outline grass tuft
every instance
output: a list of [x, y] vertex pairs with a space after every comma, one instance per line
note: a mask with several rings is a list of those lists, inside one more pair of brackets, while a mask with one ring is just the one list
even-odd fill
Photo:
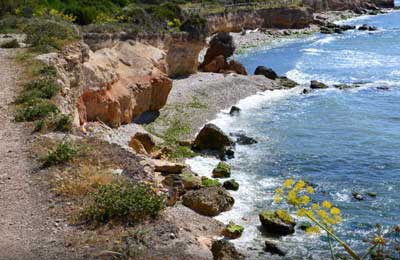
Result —
[[42, 159], [43, 163], [43, 167], [48, 167], [61, 164], [70, 161], [77, 153], [76, 149], [73, 147], [71, 143], [67, 142], [60, 142], [54, 150], [50, 150], [47, 155], [43, 158]]

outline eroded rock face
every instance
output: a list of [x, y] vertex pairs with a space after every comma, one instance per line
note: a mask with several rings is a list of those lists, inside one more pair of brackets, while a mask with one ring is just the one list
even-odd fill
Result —
[[187, 206], [198, 213], [202, 215], [209, 216], [216, 216], [222, 212], [230, 210], [234, 204], [234, 200], [224, 188], [218, 187], [211, 187], [207, 188], [203, 188], [198, 190], [192, 191], [187, 192], [183, 197], [183, 205]]
[[162, 108], [165, 104], [169, 93], [172, 87], [172, 82], [166, 73], [166, 67], [164, 61], [165, 53], [159, 49], [148, 45], [132, 41], [120, 42], [113, 47], [104, 49], [91, 53], [88, 61], [83, 64], [83, 71], [85, 75], [85, 79], [83, 83], [83, 92], [79, 101], [78, 106], [81, 123], [88, 121], [95, 121], [100, 120], [113, 127], [117, 127], [123, 124], [129, 123], [136, 117], [146, 111], [156, 111]]

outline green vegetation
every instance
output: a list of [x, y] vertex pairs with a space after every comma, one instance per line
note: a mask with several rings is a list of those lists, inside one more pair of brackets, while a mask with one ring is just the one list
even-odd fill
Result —
[[55, 149], [49, 151], [47, 155], [43, 158], [42, 159], [43, 163], [43, 167], [48, 167], [61, 164], [69, 161], [77, 154], [77, 150], [73, 147], [71, 143], [62, 141], [64, 142], [59, 143]]
[[230, 221], [228, 225], [225, 228], [223, 232], [223, 235], [229, 238], [234, 239], [235, 239], [241, 236], [244, 230], [244, 227], [241, 226], [234, 223], [235, 222]]
[[33, 121], [41, 119], [46, 117], [52, 114], [53, 113], [58, 113], [58, 108], [47, 100], [38, 99], [38, 100], [31, 101], [24, 104], [24, 106], [17, 109], [15, 118], [17, 122], [28, 121]]
[[226, 162], [222, 162], [222, 161], [218, 163], [217, 167], [213, 170], [212, 175], [213, 173], [213, 177], [218, 178], [229, 178], [231, 174], [231, 167]]
[[34, 128], [34, 132], [47, 131], [69, 132], [73, 131], [72, 130], [72, 120], [71, 116], [62, 114], [52, 114], [46, 118], [35, 121]]
[[128, 182], [116, 182], [101, 186], [98, 191], [93, 194], [88, 206], [81, 212], [81, 216], [82, 220], [95, 225], [106, 223], [112, 220], [127, 224], [134, 224], [151, 217], [156, 217], [161, 210], [165, 208], [165, 197], [156, 193], [151, 187], [143, 184], [139, 184], [135, 185]]

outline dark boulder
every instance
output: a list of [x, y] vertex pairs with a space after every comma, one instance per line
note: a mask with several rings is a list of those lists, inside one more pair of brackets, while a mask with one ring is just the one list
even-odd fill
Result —
[[356, 28], [356, 26], [350, 25], [343, 25], [339, 27], [344, 31], [357, 29]]
[[213, 257], [214, 260], [243, 260], [245, 259], [244, 255], [237, 251], [237, 250], [232, 243], [224, 239], [220, 240], [213, 240], [211, 250]]
[[389, 87], [385, 86], [384, 86], [379, 87], [375, 88], [378, 90], [386, 90], [384, 91], [389, 90]]
[[309, 89], [303, 89], [302, 94], [305, 95], [310, 93], [312, 91]]
[[237, 133], [230, 133], [230, 135], [236, 138], [236, 143], [242, 145], [249, 145], [259, 143], [253, 138], [248, 136], [241, 132]]
[[273, 211], [275, 210], [267, 210], [260, 213], [259, 216], [260, 221], [265, 232], [278, 235], [283, 235], [281, 236], [292, 234], [295, 232], [294, 228], [296, 224], [293, 219], [288, 214], [281, 210]]
[[202, 188], [198, 190], [190, 191], [185, 194], [182, 201], [184, 205], [190, 208], [198, 213], [202, 215], [209, 216], [216, 216], [225, 211], [229, 211], [232, 207], [234, 203], [234, 200], [224, 188], [220, 187], [209, 187], [207, 188]]
[[255, 71], [254, 74], [257, 75], [262, 75], [270, 79], [274, 80], [278, 78], [278, 76], [276, 72], [270, 68], [263, 66], [258, 66]]
[[279, 77], [279, 84], [284, 88], [293, 88], [297, 86], [298, 84], [298, 83], [284, 76], [283, 77]]
[[365, 31], [374, 31], [378, 30], [378, 28], [374, 26], [370, 26], [366, 24], [364, 24], [358, 28], [358, 30]]
[[364, 199], [364, 197], [361, 193], [357, 192], [353, 192], [352, 194], [353, 198], [359, 201], [365, 200]]
[[222, 186], [226, 189], [229, 190], [237, 191], [239, 188], [239, 183], [237, 182], [233, 179], [229, 180], [228, 180], [224, 182]]
[[241, 110], [240, 108], [236, 106], [232, 106], [229, 113], [231, 116], [235, 116], [239, 114]]
[[310, 88], [313, 89], [325, 89], [329, 87], [325, 84], [321, 82], [314, 80], [312, 80], [310, 84]]
[[231, 145], [232, 143], [231, 139], [218, 127], [216, 125], [209, 123], [204, 126], [195, 139], [194, 144], [193, 144], [195, 148], [202, 150], [211, 150], [224, 151], [224, 148]]
[[209, 47], [204, 58], [204, 60], [203, 64], [205, 65], [209, 63], [215, 59], [216, 57], [221, 55], [226, 59], [230, 57], [234, 54], [236, 47], [234, 43], [233, 38], [229, 33], [223, 32], [219, 33], [212, 38], [210, 42]]
[[266, 240], [265, 242], [264, 249], [265, 251], [270, 253], [274, 255], [285, 256], [286, 254], [286, 252], [281, 249], [276, 243], [269, 240]]

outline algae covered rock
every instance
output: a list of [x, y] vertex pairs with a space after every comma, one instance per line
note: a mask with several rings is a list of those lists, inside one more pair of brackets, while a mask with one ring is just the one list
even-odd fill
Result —
[[281, 249], [276, 243], [270, 240], [266, 240], [264, 246], [264, 251], [269, 252], [269, 253], [274, 255], [285, 256], [286, 254], [286, 252]]
[[239, 184], [236, 180], [232, 179], [230, 180], [228, 180], [224, 182], [222, 186], [226, 189], [229, 190], [237, 191], [239, 188]]
[[194, 174], [188, 171], [184, 171], [181, 175], [183, 185], [185, 190], [192, 190], [201, 188], [202, 184], [202, 182], [200, 178]]
[[298, 84], [298, 83], [286, 77], [279, 77], [279, 84], [284, 88], [293, 88], [297, 86]]
[[239, 238], [242, 234], [244, 230], [244, 229], [242, 226], [238, 225], [233, 222], [230, 222], [226, 227], [223, 232], [223, 235], [228, 238], [233, 239]]
[[204, 187], [216, 187], [214, 186], [220, 187], [221, 185], [221, 183], [216, 179], [212, 179], [205, 176], [202, 176], [201, 179], [201, 185]]
[[212, 174], [214, 178], [229, 178], [231, 175], [231, 167], [225, 162], [220, 162], [217, 166], [213, 171]]
[[286, 211], [282, 210], [265, 210], [259, 214], [259, 218], [263, 228], [265, 232], [274, 234], [279, 235], [288, 235], [294, 233], [294, 228], [296, 224], [293, 219]]
[[198, 213], [202, 215], [209, 216], [216, 216], [222, 212], [230, 210], [234, 204], [234, 200], [224, 188], [220, 187], [210, 187], [204, 188], [198, 190], [192, 191], [187, 192], [183, 197], [183, 205], [187, 206]]
[[325, 89], [329, 87], [325, 84], [321, 82], [314, 80], [312, 80], [310, 84], [310, 88], [313, 89]]

